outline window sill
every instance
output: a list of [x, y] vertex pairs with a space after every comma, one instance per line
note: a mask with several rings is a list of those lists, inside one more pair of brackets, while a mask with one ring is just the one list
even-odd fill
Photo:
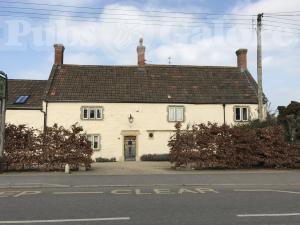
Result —
[[105, 120], [103, 118], [101, 119], [80, 119], [83, 121], [100, 121]]

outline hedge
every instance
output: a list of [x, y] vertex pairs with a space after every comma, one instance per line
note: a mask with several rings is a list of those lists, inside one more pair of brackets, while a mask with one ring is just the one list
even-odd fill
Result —
[[90, 167], [92, 160], [91, 161], [92, 150], [86, 136], [82, 131], [83, 131], [82, 127], [73, 124], [69, 130], [56, 124], [52, 127], [47, 127], [44, 133], [33, 128], [29, 128], [24, 125], [15, 126], [17, 125], [7, 124], [5, 130], [5, 136], [4, 157], [7, 164], [7, 170], [28, 170], [32, 169], [49, 170], [62, 170], [66, 164], [70, 165], [71, 169], [77, 169], [81, 166]]
[[142, 155], [140, 159], [142, 160], [140, 161], [169, 161], [170, 159], [169, 154], [145, 154], [147, 155]]
[[116, 158], [115, 157], [111, 158], [105, 158], [99, 157], [94, 160], [97, 162], [116, 162]]
[[176, 167], [185, 166], [190, 166], [196, 169], [225, 168], [231, 169], [238, 168], [295, 168], [300, 159], [298, 150], [300, 149], [299, 145], [287, 142], [284, 136], [284, 129], [280, 126], [274, 126], [254, 129], [247, 127], [230, 127], [225, 125], [221, 126], [211, 123], [194, 125], [191, 127], [187, 126], [183, 131], [179, 122], [176, 126], [176, 132], [169, 141], [170, 153], [170, 160]]

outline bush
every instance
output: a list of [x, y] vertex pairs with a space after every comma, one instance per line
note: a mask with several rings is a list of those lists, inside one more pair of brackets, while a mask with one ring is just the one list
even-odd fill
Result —
[[140, 159], [142, 160], [140, 161], [169, 161], [170, 159], [169, 154], [145, 154], [147, 155], [142, 155]]
[[92, 150], [85, 134], [82, 133], [83, 129], [75, 124], [71, 126], [70, 130], [60, 127], [55, 124], [53, 127], [46, 128], [45, 133], [39, 131], [22, 125], [16, 126], [11, 124], [7, 124], [5, 130], [5, 145], [4, 147], [5, 151], [4, 156], [7, 163], [8, 169], [15, 170], [33, 169], [52, 170], [62, 170], [66, 164], [70, 165], [71, 169], [78, 169], [80, 165], [84, 165], [87, 169], [90, 167], [92, 161], [91, 158]]
[[170, 152], [170, 160], [176, 167], [185, 166], [191, 166], [197, 169], [218, 168], [251, 168], [255, 167], [272, 168], [294, 168], [299, 160], [299, 155], [298, 153], [299, 145], [289, 143], [285, 141], [283, 128], [279, 126], [274, 126], [254, 129], [246, 126], [240, 127], [219, 126], [216, 124], [208, 123], [208, 125], [203, 124], [195, 125], [186, 128], [186, 130], [181, 130], [181, 124], [176, 124], [176, 132], [171, 138], [169, 142]]
[[278, 117], [278, 122], [285, 127], [286, 131], [286, 136], [289, 140], [293, 141], [298, 142], [300, 143], [300, 103], [298, 102], [293, 101], [286, 107], [282, 106], [278, 107], [279, 114]]
[[99, 157], [94, 160], [97, 162], [116, 162], [116, 158], [115, 157], [111, 158], [105, 158]]

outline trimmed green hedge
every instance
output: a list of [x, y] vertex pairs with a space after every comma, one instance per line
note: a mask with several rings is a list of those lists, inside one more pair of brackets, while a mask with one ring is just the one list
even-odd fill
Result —
[[110, 158], [106, 158], [98, 157], [100, 158], [96, 158], [95, 161], [98, 162], [116, 162], [116, 158], [112, 158], [108, 159]]
[[170, 159], [169, 154], [145, 154], [147, 155], [142, 155], [141, 157], [141, 161], [169, 161]]

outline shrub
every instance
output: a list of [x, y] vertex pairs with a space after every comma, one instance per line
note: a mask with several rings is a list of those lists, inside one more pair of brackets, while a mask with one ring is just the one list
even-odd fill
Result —
[[6, 135], [5, 140], [5, 153], [4, 155], [9, 169], [13, 169], [17, 170], [22, 169], [32, 169], [55, 170], [63, 169], [66, 164], [69, 164], [72, 169], [78, 169], [80, 165], [84, 165], [88, 169], [92, 161], [91, 158], [92, 150], [85, 134], [81, 132], [84, 130], [75, 124], [71, 126], [70, 130], [57, 126], [56, 124], [52, 127], [47, 127], [44, 133], [22, 125], [16, 126], [11, 124], [7, 124], [5, 132]]
[[212, 168], [246, 168], [259, 167], [278, 168], [295, 167], [299, 157], [298, 153], [299, 145], [292, 144], [285, 141], [284, 136], [284, 130], [279, 126], [274, 126], [254, 129], [246, 126], [239, 127], [219, 126], [216, 124], [208, 123], [208, 125], [203, 124], [195, 125], [191, 127], [187, 126], [186, 130], [181, 130], [181, 124], [176, 124], [176, 132], [171, 138], [169, 142], [170, 152], [170, 160], [176, 167], [189, 165], [197, 169]]
[[169, 154], [145, 154], [147, 155], [142, 155], [140, 159], [142, 160], [140, 161], [169, 161], [170, 159]]
[[282, 106], [278, 107], [279, 114], [278, 117], [278, 122], [285, 127], [286, 131], [286, 136], [289, 140], [297, 142], [300, 142], [300, 103], [298, 102], [293, 101], [286, 107]]
[[105, 158], [99, 157], [94, 160], [97, 162], [116, 162], [116, 158], [115, 157], [111, 158]]

